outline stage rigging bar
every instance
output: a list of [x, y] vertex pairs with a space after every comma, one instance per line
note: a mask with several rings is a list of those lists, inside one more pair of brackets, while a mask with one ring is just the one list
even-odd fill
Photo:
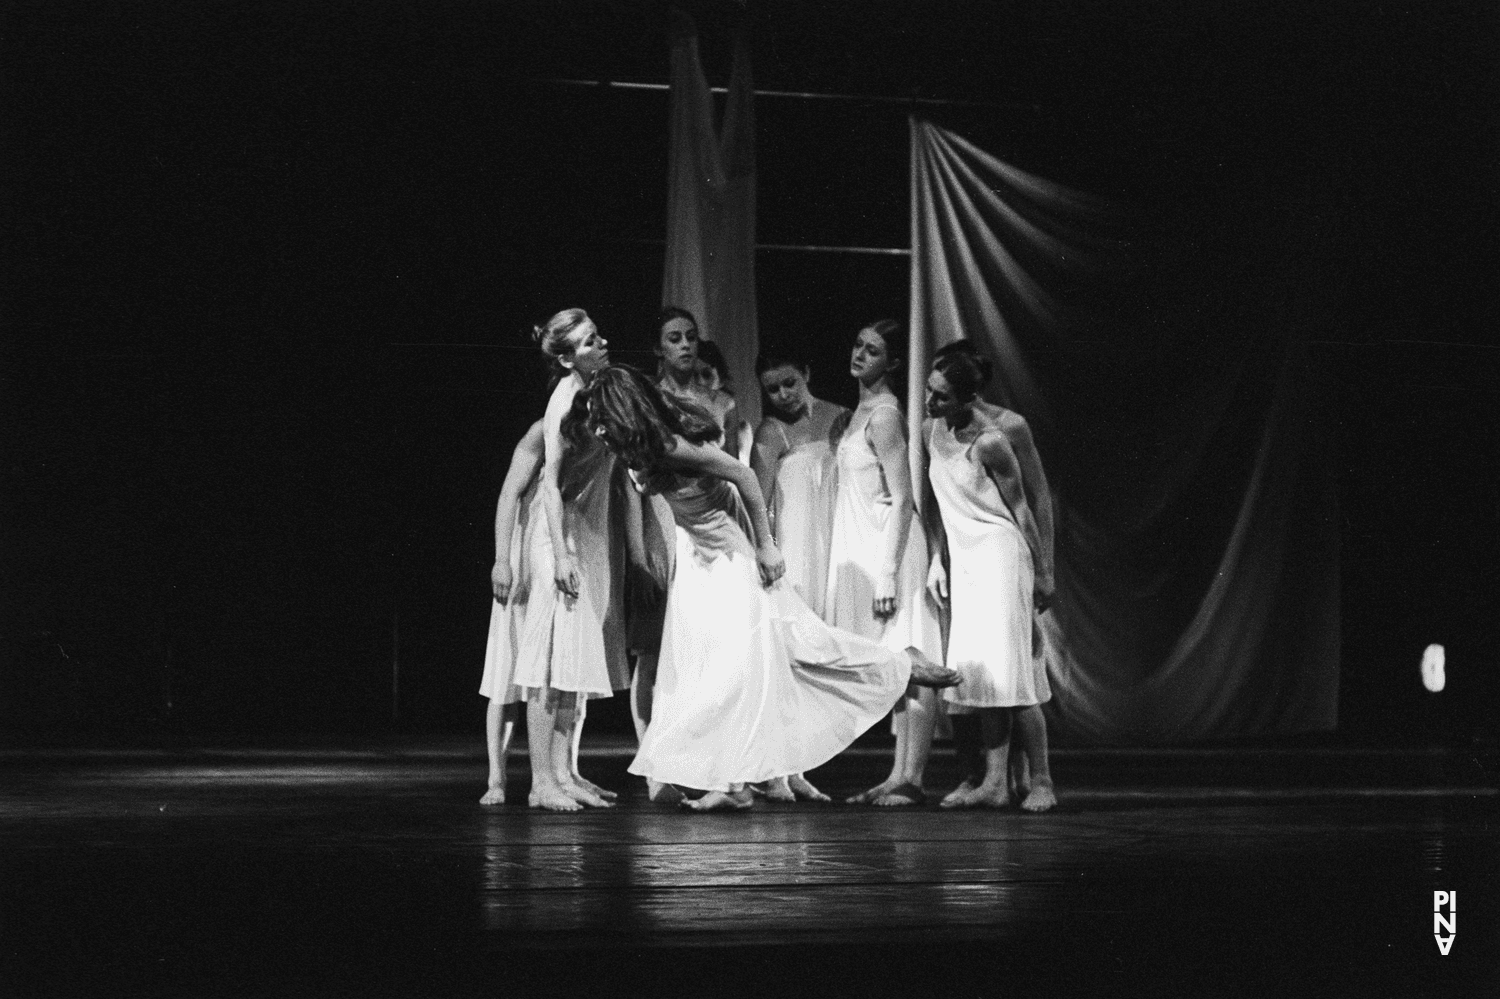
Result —
[[[1044, 105], [1024, 102], [1003, 102], [911, 96], [867, 95], [756, 89], [752, 93], [757, 97], [899, 105], [904, 107], [927, 106], [969, 107], [1043, 113], [1048, 109]], [[558, 78], [544, 78], [534, 81], [541, 84], [640, 91], [670, 91], [670, 85], [662, 83]], [[725, 94], [729, 91], [724, 87], [709, 87], [712, 93]]]

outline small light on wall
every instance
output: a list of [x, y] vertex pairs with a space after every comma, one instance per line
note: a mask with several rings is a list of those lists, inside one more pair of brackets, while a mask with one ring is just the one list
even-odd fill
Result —
[[1431, 692], [1441, 692], [1445, 686], [1445, 651], [1443, 646], [1439, 644], [1431, 644], [1424, 651], [1421, 663], [1421, 670], [1423, 683], [1426, 689]]

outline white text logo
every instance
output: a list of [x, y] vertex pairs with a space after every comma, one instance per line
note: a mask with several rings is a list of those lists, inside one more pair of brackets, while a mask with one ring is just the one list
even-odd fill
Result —
[[1434, 915], [1433, 919], [1434, 935], [1442, 955], [1448, 955], [1456, 937], [1456, 891], [1434, 891]]

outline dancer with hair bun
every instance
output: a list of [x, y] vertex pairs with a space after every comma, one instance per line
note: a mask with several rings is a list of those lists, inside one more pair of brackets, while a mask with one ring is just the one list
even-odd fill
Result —
[[[926, 537], [914, 507], [905, 419], [892, 383], [903, 370], [906, 333], [899, 322], [884, 319], [860, 329], [851, 354], [850, 372], [859, 382], [859, 403], [837, 440], [836, 455], [838, 486], [830, 548], [825, 614], [830, 623], [893, 648], [917, 647], [928, 656], [941, 657], [941, 633], [937, 610], [923, 589], [928, 563]], [[923, 781], [939, 707], [934, 691], [914, 687], [895, 705], [893, 721], [896, 743], [891, 772], [884, 782], [846, 800], [850, 803], [895, 807], [922, 804], [926, 799]]]
[[[934, 596], [951, 607], [947, 663], [964, 677], [962, 686], [941, 695], [952, 711], [977, 713], [984, 754], [982, 779], [968, 779], [940, 802], [944, 808], [1005, 807], [1010, 803], [1008, 758], [1012, 732], [1030, 768], [1030, 786], [1020, 790], [1022, 810], [1042, 813], [1057, 804], [1048, 762], [1046, 722], [1040, 705], [1050, 698], [1041, 631], [1033, 616], [1046, 610], [1053, 596], [1052, 507], [1046, 479], [1027, 423], [1019, 414], [980, 400], [977, 395], [992, 375], [992, 364], [967, 341], [959, 341], [936, 352], [926, 384], [926, 420], [922, 429], [930, 482], [937, 499], [952, 575], [944, 570], [940, 548], [932, 558], [927, 585]], [[969, 720], [955, 717], [956, 735]]]
[[[706, 411], [722, 430], [722, 437], [719, 443], [727, 453], [740, 458], [748, 443], [748, 428], [741, 416], [735, 399], [722, 383], [718, 368], [702, 357], [701, 349], [708, 342], [702, 338], [696, 318], [688, 310], [668, 305], [659, 312], [656, 323], [658, 334], [656, 353], [658, 357], [657, 387], [665, 393], [688, 401]], [[716, 347], [709, 355], [723, 359]]]
[[665, 497], [678, 524], [676, 566], [669, 594], [651, 721], [629, 770], [665, 784], [707, 792], [683, 804], [696, 811], [749, 808], [754, 801], [745, 785], [800, 773], [828, 761], [889, 710], [911, 682], [943, 687], [955, 681], [955, 674], [915, 649], [898, 651], [825, 624], [788, 585], [778, 584], [786, 566], [770, 532], [765, 503], [753, 471], [715, 446], [720, 430], [711, 415], [686, 400], [667, 396], [638, 371], [619, 365], [597, 372], [586, 392], [577, 397], [567, 424], [570, 440], [598, 439], [619, 456], [648, 489]]
[[534, 531], [529, 566], [533, 579], [553, 581], [546, 593], [534, 592], [528, 606], [512, 683], [525, 693], [533, 781], [528, 803], [533, 807], [565, 811], [608, 806], [614, 795], [583, 779], [575, 764], [587, 700], [629, 688], [630, 678], [625, 652], [623, 597], [623, 525], [615, 501], [620, 494], [615, 457], [594, 440], [566, 441], [561, 428], [577, 394], [608, 365], [607, 343], [586, 313], [577, 308], [561, 311], [533, 332], [537, 344], [554, 365], [555, 384], [543, 418], [544, 464], [538, 489], [545, 528]]

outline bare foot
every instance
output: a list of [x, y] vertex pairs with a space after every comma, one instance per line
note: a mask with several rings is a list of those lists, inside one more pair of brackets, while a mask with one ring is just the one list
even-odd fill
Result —
[[496, 787], [492, 785], [481, 798], [479, 803], [484, 806], [496, 806], [505, 804], [505, 789], [503, 785]]
[[608, 801], [585, 788], [571, 781], [562, 785], [562, 791], [581, 805], [597, 808], [607, 808], [614, 807], [613, 802]]
[[1029, 793], [1031, 785], [1029, 759], [1024, 753], [1017, 754], [1013, 753], [1011, 758], [1009, 767], [1010, 789], [1017, 799], [1024, 799]]
[[584, 806], [555, 784], [541, 787], [533, 787], [528, 799], [529, 807], [555, 811], [581, 811]]
[[969, 800], [977, 786], [972, 778], [965, 778], [963, 782], [940, 801], [939, 807], [945, 809], [954, 809], [971, 807]]
[[828, 802], [832, 800], [830, 796], [822, 792], [813, 785], [801, 773], [788, 777], [788, 786], [797, 799], [818, 802]]
[[584, 778], [579, 773], [573, 773], [572, 778], [574, 784], [597, 797], [611, 802], [617, 800], [618, 796], [616, 792], [605, 789]]
[[648, 778], [648, 799], [655, 804], [676, 805], [682, 802], [685, 796], [681, 790], [672, 784], [659, 782]]
[[890, 792], [900, 785], [901, 781], [898, 777], [891, 777], [880, 784], [865, 791], [845, 799], [845, 804], [870, 804], [876, 799]]
[[926, 794], [920, 787], [910, 781], [899, 784], [888, 792], [874, 799], [871, 804], [881, 807], [910, 807], [924, 804], [926, 800]]
[[754, 794], [765, 797], [769, 800], [783, 802], [792, 802], [797, 799], [789, 785], [788, 778], [784, 776], [767, 781], [749, 785], [749, 790]]
[[911, 661], [910, 683], [922, 686], [938, 688], [956, 686], [960, 681], [959, 672], [936, 662], [914, 647], [908, 646], [906, 651]]
[[994, 785], [982, 784], [965, 797], [965, 807], [972, 808], [1005, 809], [1009, 807], [1012, 801], [1007, 788], [1004, 784]]
[[702, 812], [721, 810], [731, 810], [735, 811], [749, 809], [753, 804], [753, 797], [746, 791], [728, 793], [716, 791], [712, 791], [697, 799], [684, 799], [682, 806], [693, 811]]
[[1041, 780], [1034, 783], [1029, 793], [1020, 806], [1024, 811], [1038, 813], [1047, 811], [1054, 807], [1057, 803], [1054, 791], [1050, 780]]

